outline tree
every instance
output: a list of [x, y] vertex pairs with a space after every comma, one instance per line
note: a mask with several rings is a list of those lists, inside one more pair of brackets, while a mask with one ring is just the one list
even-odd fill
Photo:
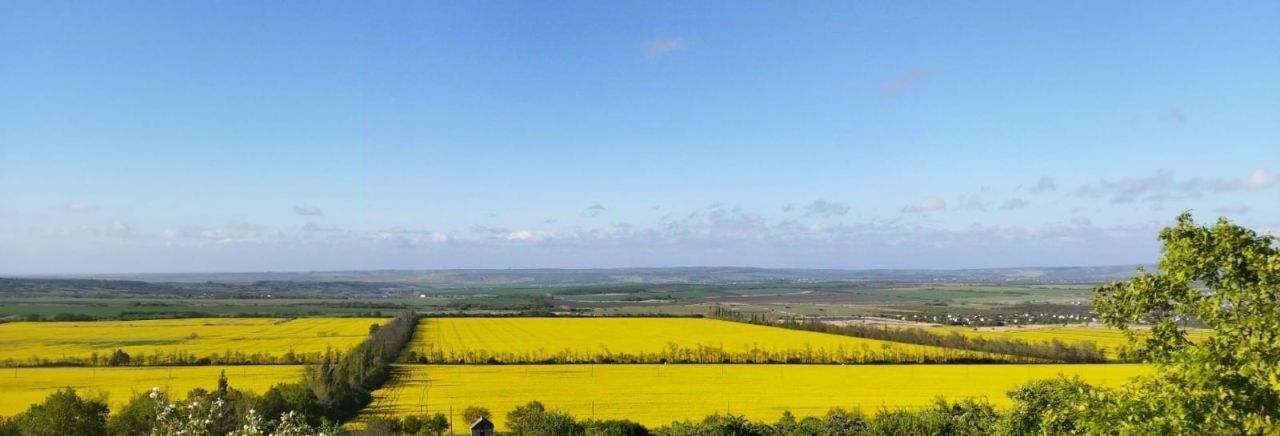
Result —
[[130, 364], [131, 359], [130, 355], [119, 349], [115, 349], [108, 361], [108, 366], [121, 366]]
[[687, 421], [674, 423], [664, 431], [658, 432], [670, 436], [704, 436], [723, 435], [746, 436], [767, 436], [773, 431], [766, 425], [749, 422], [744, 416], [714, 414], [706, 417], [700, 422]]
[[476, 406], [467, 406], [464, 410], [462, 415], [466, 425], [469, 425], [482, 417], [487, 418], [492, 418], [492, 415], [487, 408]]
[[315, 426], [321, 423], [323, 416], [323, 411], [313, 390], [299, 383], [275, 384], [254, 402], [254, 410], [269, 422], [279, 422], [281, 416], [291, 411], [297, 414], [310, 425]]
[[443, 434], [447, 430], [449, 429], [449, 422], [447, 417], [441, 413], [437, 413], [423, 422], [422, 430], [421, 431], [430, 433], [438, 436]]
[[73, 388], [63, 388], [48, 396], [44, 402], [31, 406], [28, 410], [14, 418], [13, 424], [23, 436], [64, 436], [68, 435], [87, 436], [106, 436], [106, 422], [108, 408], [105, 402], [80, 398]]
[[[1123, 330], [1130, 339], [1125, 354], [1156, 365], [1156, 373], [1103, 400], [1105, 416], [1099, 417], [1115, 432], [1183, 434], [1260, 434], [1277, 431], [1280, 421], [1280, 395], [1274, 383], [1280, 379], [1280, 259], [1273, 236], [1264, 236], [1221, 219], [1212, 227], [1197, 226], [1188, 212], [1178, 216], [1176, 225], [1160, 231], [1163, 257], [1155, 274], [1140, 269], [1136, 277], [1096, 288], [1093, 307], [1107, 325]], [[1207, 338], [1197, 341], [1189, 340], [1186, 323], [1201, 322], [1209, 329]], [[1149, 330], [1132, 328], [1139, 323], [1151, 323]]]
[[1014, 406], [1008, 410], [998, 426], [996, 434], [1011, 436], [1039, 434], [1050, 435], [1083, 433], [1083, 428], [1088, 420], [1089, 407], [1080, 407], [1076, 405], [1087, 404], [1090, 394], [1095, 388], [1076, 377], [1032, 381], [1009, 392], [1008, 396], [1014, 401]]
[[155, 425], [156, 417], [159, 412], [159, 403], [153, 396], [152, 391], [135, 395], [123, 406], [110, 415], [107, 422], [107, 433], [113, 436], [129, 436], [150, 434]]
[[586, 430], [567, 413], [546, 409], [541, 402], [534, 401], [522, 406], [518, 406], [507, 414], [507, 425], [512, 435], [519, 436], [583, 436]]
[[649, 430], [641, 424], [628, 420], [587, 420], [582, 423], [586, 436], [647, 436], [651, 434]]

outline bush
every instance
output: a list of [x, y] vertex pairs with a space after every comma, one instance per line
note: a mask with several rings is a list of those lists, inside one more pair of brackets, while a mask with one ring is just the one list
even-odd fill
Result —
[[43, 403], [33, 405], [25, 412], [14, 418], [13, 425], [23, 436], [105, 436], [108, 408], [104, 401], [88, 400], [79, 397], [74, 389], [65, 388], [50, 394]]
[[534, 401], [523, 406], [519, 406], [507, 414], [507, 425], [512, 435], [519, 436], [585, 436], [585, 430], [582, 425], [578, 424], [573, 417], [566, 413], [552, 410], [547, 410], [542, 403]]

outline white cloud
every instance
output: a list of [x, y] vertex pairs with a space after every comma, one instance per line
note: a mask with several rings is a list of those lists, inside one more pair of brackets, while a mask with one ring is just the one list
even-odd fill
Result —
[[905, 213], [924, 213], [928, 212], [941, 211], [946, 209], [947, 205], [946, 201], [938, 197], [928, 197], [920, 202], [918, 204], [904, 207], [901, 211]]
[[79, 213], [89, 212], [97, 209], [92, 205], [80, 202], [73, 202], [65, 205], [64, 210], [68, 212]]
[[1002, 203], [999, 209], [1002, 210], [1015, 210], [1024, 208], [1030, 205], [1028, 201], [1018, 198], [1011, 198]]
[[1136, 178], [1129, 178], [1112, 181], [1104, 179], [1095, 184], [1082, 185], [1075, 190], [1074, 195], [1082, 197], [1105, 197], [1115, 204], [1126, 204], [1140, 201], [1158, 203], [1173, 200], [1201, 197], [1203, 191], [1220, 192], [1258, 190], [1270, 188], [1276, 184], [1277, 175], [1267, 170], [1259, 168], [1248, 175], [1237, 179], [1214, 178], [1206, 179], [1199, 178], [1179, 179], [1171, 172], [1162, 170], [1151, 176]]
[[1236, 185], [1239, 189], [1252, 190], [1265, 189], [1273, 186], [1276, 182], [1277, 178], [1276, 174], [1263, 169], [1259, 168], [1243, 179], [1239, 181]]
[[645, 42], [644, 46], [644, 50], [647, 57], [654, 60], [660, 59], [672, 52], [684, 49], [686, 45], [685, 39], [681, 37], [656, 37]]
[[[830, 202], [823, 200], [818, 200], [803, 206], [807, 214], [827, 217], [838, 216], [842, 216], [848, 213], [851, 209], [850, 204], [839, 202]], [[786, 211], [785, 206], [783, 211]]]
[[302, 205], [294, 205], [293, 210], [294, 214], [300, 216], [323, 216], [323, 210], [317, 207]]
[[587, 206], [581, 213], [581, 215], [589, 217], [595, 217], [600, 215], [608, 210], [606, 207], [599, 203], [594, 203]]
[[1214, 209], [1214, 212], [1222, 214], [1245, 214], [1251, 211], [1251, 208], [1241, 203], [1234, 203], [1232, 204], [1220, 206]]
[[1056, 184], [1053, 178], [1046, 176], [1041, 176], [1036, 183], [1029, 191], [1033, 194], [1038, 194], [1044, 192], [1056, 190]]

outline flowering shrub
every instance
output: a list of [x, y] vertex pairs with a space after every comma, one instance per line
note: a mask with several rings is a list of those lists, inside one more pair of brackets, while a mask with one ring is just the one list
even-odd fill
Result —
[[158, 413], [151, 435], [156, 436], [315, 436], [337, 435], [337, 429], [322, 425], [318, 428], [310, 426], [302, 415], [291, 411], [282, 415], [277, 424], [267, 422], [254, 410], [250, 409], [240, 417], [239, 425], [228, 433], [219, 431], [216, 424], [235, 412], [233, 408], [229, 408], [224, 400], [215, 395], [194, 398], [178, 403], [170, 402], [167, 395], [158, 388], [153, 388], [149, 395], [152, 400], [156, 401]]

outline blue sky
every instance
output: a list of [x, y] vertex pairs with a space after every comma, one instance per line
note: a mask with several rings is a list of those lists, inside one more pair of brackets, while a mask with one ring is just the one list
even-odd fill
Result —
[[0, 273], [237, 271], [399, 268], [600, 267], [699, 265], [840, 268], [949, 268], [1147, 263], [1157, 259], [1156, 232], [1186, 208], [1203, 221], [1222, 216], [1266, 232], [1280, 233], [1280, 30], [1278, 2], [799, 2], [749, 5], [741, 2], [5, 2], [0, 15]]

